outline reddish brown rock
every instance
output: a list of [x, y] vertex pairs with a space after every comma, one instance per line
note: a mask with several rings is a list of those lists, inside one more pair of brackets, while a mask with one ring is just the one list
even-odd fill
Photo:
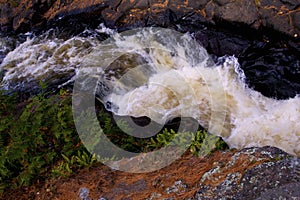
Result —
[[100, 0], [86, 0], [82, 1], [78, 0], [71, 1], [63, 0], [44, 0], [40, 1], [32, 0], [1, 0], [0, 4], [1, 16], [0, 22], [1, 26], [1, 31], [10, 31], [14, 30], [20, 32], [31, 30], [31, 28], [45, 23], [57, 18], [71, 15], [76, 18], [80, 14], [84, 14], [86, 17], [87, 24], [97, 18], [102, 18], [106, 24], [112, 27], [120, 27], [123, 29], [153, 25], [168, 26], [196, 13], [200, 14], [199, 18], [204, 18], [207, 23], [222, 23], [224, 22], [232, 24], [239, 28], [239, 25], [244, 25], [250, 28], [258, 29], [263, 28], [271, 29], [296, 38], [300, 36], [299, 18], [300, 4], [298, 0], [257, 0], [253, 1], [243, 0], [218, 0], [214, 1], [202, 0], [170, 0], [166, 1], [158, 0], [120, 0], [116, 1]]
[[300, 3], [299, 1], [291, 0], [279, 1], [281, 0], [261, 0], [258, 6], [261, 21], [261, 25], [287, 34], [295, 37], [299, 36], [299, 29], [300, 31], [298, 24], [300, 20], [299, 14], [300, 12]]
[[220, 1], [216, 1], [217, 5], [213, 11], [212, 15], [223, 20], [234, 23], [242, 23], [247, 24], [253, 27], [257, 27], [259, 26], [258, 21], [259, 17], [259, 13], [257, 12], [257, 8], [254, 2], [255, 1], [244, 1], [240, 0], [236, 1], [224, 1], [218, 0]]
[[[218, 151], [210, 155], [203, 158], [194, 156], [188, 153], [181, 158], [170, 165], [160, 170], [148, 173], [135, 174], [118, 171], [109, 168], [101, 164], [99, 164], [89, 169], [86, 169], [68, 178], [64, 178], [56, 180], [49, 180], [42, 186], [38, 184], [32, 187], [6, 193], [5, 199], [102, 199], [161, 199], [222, 199], [271, 199], [272, 195], [276, 194], [278, 198], [283, 198], [294, 199], [300, 198], [300, 192], [294, 187], [299, 187], [300, 175], [300, 160], [292, 157], [277, 148], [269, 147], [262, 148], [249, 148], [238, 151], [234, 150], [222, 152]], [[125, 165], [132, 165], [132, 160], [124, 160], [119, 163]], [[142, 157], [136, 157], [133, 162], [137, 165]]]

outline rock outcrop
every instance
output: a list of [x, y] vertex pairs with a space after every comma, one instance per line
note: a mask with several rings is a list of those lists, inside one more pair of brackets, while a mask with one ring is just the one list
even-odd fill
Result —
[[[156, 172], [145, 174], [133, 174], [129, 176], [122, 172], [113, 172], [111, 177], [114, 181], [108, 184], [103, 180], [99, 182], [96, 188], [89, 186], [91, 197], [98, 199], [102, 198], [107, 199], [197, 199], [201, 200], [222, 199], [270, 199], [275, 198], [283, 199], [300, 198], [300, 191], [296, 188], [300, 186], [300, 159], [294, 158], [274, 147], [266, 147], [262, 148], [249, 148], [238, 151], [216, 152], [209, 156], [202, 158], [191, 156], [184, 156], [184, 158], [163, 169]], [[124, 161], [123, 165], [130, 164]], [[138, 164], [138, 157], [135, 164]]]
[[[172, 164], [160, 170], [148, 173], [136, 174], [117, 171], [100, 164], [89, 169], [85, 169], [69, 178], [47, 181], [42, 187], [32, 187], [17, 191], [19, 199], [53, 199], [80, 199], [82, 200], [95, 199], [109, 200], [120, 199], [202, 199], [200, 200], [223, 199], [299, 199], [300, 197], [300, 159], [292, 157], [280, 150], [274, 147], [264, 147], [262, 148], [249, 148], [241, 150], [219, 151], [213, 153], [203, 158], [192, 155], [188, 153]], [[119, 163], [123, 165], [131, 165], [133, 161], [137, 166], [142, 156], [141, 156], [128, 160], [124, 160]]]
[[161, 0], [119, 0], [115, 1], [101, 0], [86, 0], [82, 1], [78, 0], [71, 1], [67, 0], [0, 0], [1, 20], [0, 18], [1, 31], [12, 31], [23, 32], [31, 30], [35, 27], [46, 24], [53, 19], [57, 20], [72, 16], [76, 16], [87, 23], [94, 23], [99, 20], [105, 22], [108, 27], [117, 27], [121, 30], [136, 27], [155, 25], [164, 26], [169, 26], [174, 23], [183, 22], [187, 20], [196, 23], [206, 23], [232, 26], [241, 31], [248, 28], [270, 30], [274, 30], [294, 38], [299, 38], [300, 34], [300, 4], [298, 0], [218, 0], [211, 1], [207, 0], [169, 0], [165, 1]]

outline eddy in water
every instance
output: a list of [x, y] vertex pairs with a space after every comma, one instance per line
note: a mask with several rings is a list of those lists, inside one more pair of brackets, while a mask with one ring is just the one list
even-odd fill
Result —
[[278, 147], [294, 155], [300, 155], [300, 96], [286, 100], [277, 100], [266, 97], [247, 87], [244, 81], [245, 77], [235, 57], [223, 57], [224, 62], [216, 65], [210, 58], [205, 49], [188, 34], [183, 34], [170, 30], [158, 28], [148, 28], [146, 29], [133, 30], [120, 34], [116, 34], [102, 44], [94, 48], [84, 61], [82, 70], [92, 72], [96, 75], [101, 77], [98, 82], [96, 94], [111, 111], [118, 115], [128, 115], [137, 117], [146, 116], [157, 122], [162, 124], [174, 117], [192, 117], [211, 133], [220, 136], [232, 147], [239, 148], [270, 145]]

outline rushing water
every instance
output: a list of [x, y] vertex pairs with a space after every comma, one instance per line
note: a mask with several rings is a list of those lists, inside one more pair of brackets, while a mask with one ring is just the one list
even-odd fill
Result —
[[66, 40], [42, 36], [29, 39], [7, 55], [0, 67], [3, 72], [2, 88], [13, 89], [24, 86], [32, 81], [58, 79], [67, 76], [60, 84], [65, 84], [80, 70], [93, 73], [98, 80], [97, 97], [105, 104], [106, 108], [119, 115], [146, 116], [157, 122], [162, 124], [174, 117], [192, 117], [212, 133], [221, 136], [232, 147], [241, 148], [245, 147], [270, 145], [278, 147], [294, 155], [300, 155], [300, 96], [284, 100], [277, 100], [268, 98], [249, 88], [245, 83], [245, 76], [236, 58], [232, 56], [221, 57], [218, 63], [213, 62], [204, 48], [199, 45], [189, 34], [182, 34], [169, 30], [156, 28], [135, 30], [120, 34], [111, 31], [102, 27], [98, 32], [105, 31], [113, 36], [101, 44], [95, 37], [76, 37]]
[[93, 46], [99, 45], [100, 42], [94, 37], [87, 38], [78, 36], [68, 39], [59, 39], [49, 31], [45, 34], [37, 37], [28, 37], [27, 40], [18, 46], [12, 51], [7, 54], [0, 67], [1, 70], [4, 75], [3, 77], [1, 87], [7, 90], [19, 90], [19, 88], [24, 88], [33, 93], [37, 93], [31, 90], [38, 89], [37, 83], [42, 81], [50, 85], [53, 84], [65, 84], [72, 79], [76, 73], [76, 71], [82, 61], [83, 57], [88, 54]]

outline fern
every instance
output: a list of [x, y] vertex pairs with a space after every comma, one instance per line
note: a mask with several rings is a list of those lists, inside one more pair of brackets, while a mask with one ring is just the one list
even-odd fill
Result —
[[[8, 188], [29, 185], [38, 180], [43, 180], [51, 175], [56, 176], [67, 176], [75, 172], [80, 168], [92, 166], [96, 161], [96, 157], [102, 160], [110, 160], [118, 159], [115, 152], [111, 151], [110, 146], [105, 146], [102, 141], [107, 138], [118, 147], [131, 152], [146, 152], [161, 148], [167, 145], [172, 141], [174, 145], [182, 144], [185, 149], [188, 141], [192, 141], [191, 151], [195, 153], [199, 152], [203, 146], [203, 141], [207, 145], [213, 144], [210, 140], [206, 139], [207, 133], [200, 131], [196, 133], [177, 133], [172, 130], [165, 129], [151, 138], [144, 139], [138, 138], [128, 135], [134, 128], [129, 126], [126, 121], [122, 120], [115, 122], [109, 113], [105, 111], [102, 106], [98, 111], [98, 120], [90, 121], [84, 123], [81, 137], [84, 139], [86, 148], [83, 145], [76, 131], [73, 119], [71, 97], [70, 93], [62, 89], [58, 94], [54, 95], [47, 93], [43, 93], [32, 97], [24, 102], [19, 106], [16, 95], [9, 96], [0, 91], [0, 192]], [[222, 140], [218, 139], [214, 144], [216, 148], [226, 148], [226, 144]], [[91, 152], [105, 152], [105, 155], [91, 155], [87, 150]], [[86, 117], [86, 115], [95, 113], [82, 113], [82, 117]], [[95, 128], [100, 125], [102, 130]]]
[[72, 117], [71, 96], [66, 92], [61, 92], [57, 95], [41, 94], [33, 97], [26, 101], [27, 105], [20, 111], [16, 111], [17, 103], [16, 96], [8, 96], [0, 92], [1, 107], [0, 114], [0, 145], [0, 182], [1, 188], [8, 187], [17, 187], [23, 185], [29, 185], [34, 181], [41, 178], [46, 175], [50, 168], [62, 159], [61, 153], [68, 155], [73, 155], [80, 149], [84, 149], [83, 145], [75, 146], [81, 142], [76, 133]]

